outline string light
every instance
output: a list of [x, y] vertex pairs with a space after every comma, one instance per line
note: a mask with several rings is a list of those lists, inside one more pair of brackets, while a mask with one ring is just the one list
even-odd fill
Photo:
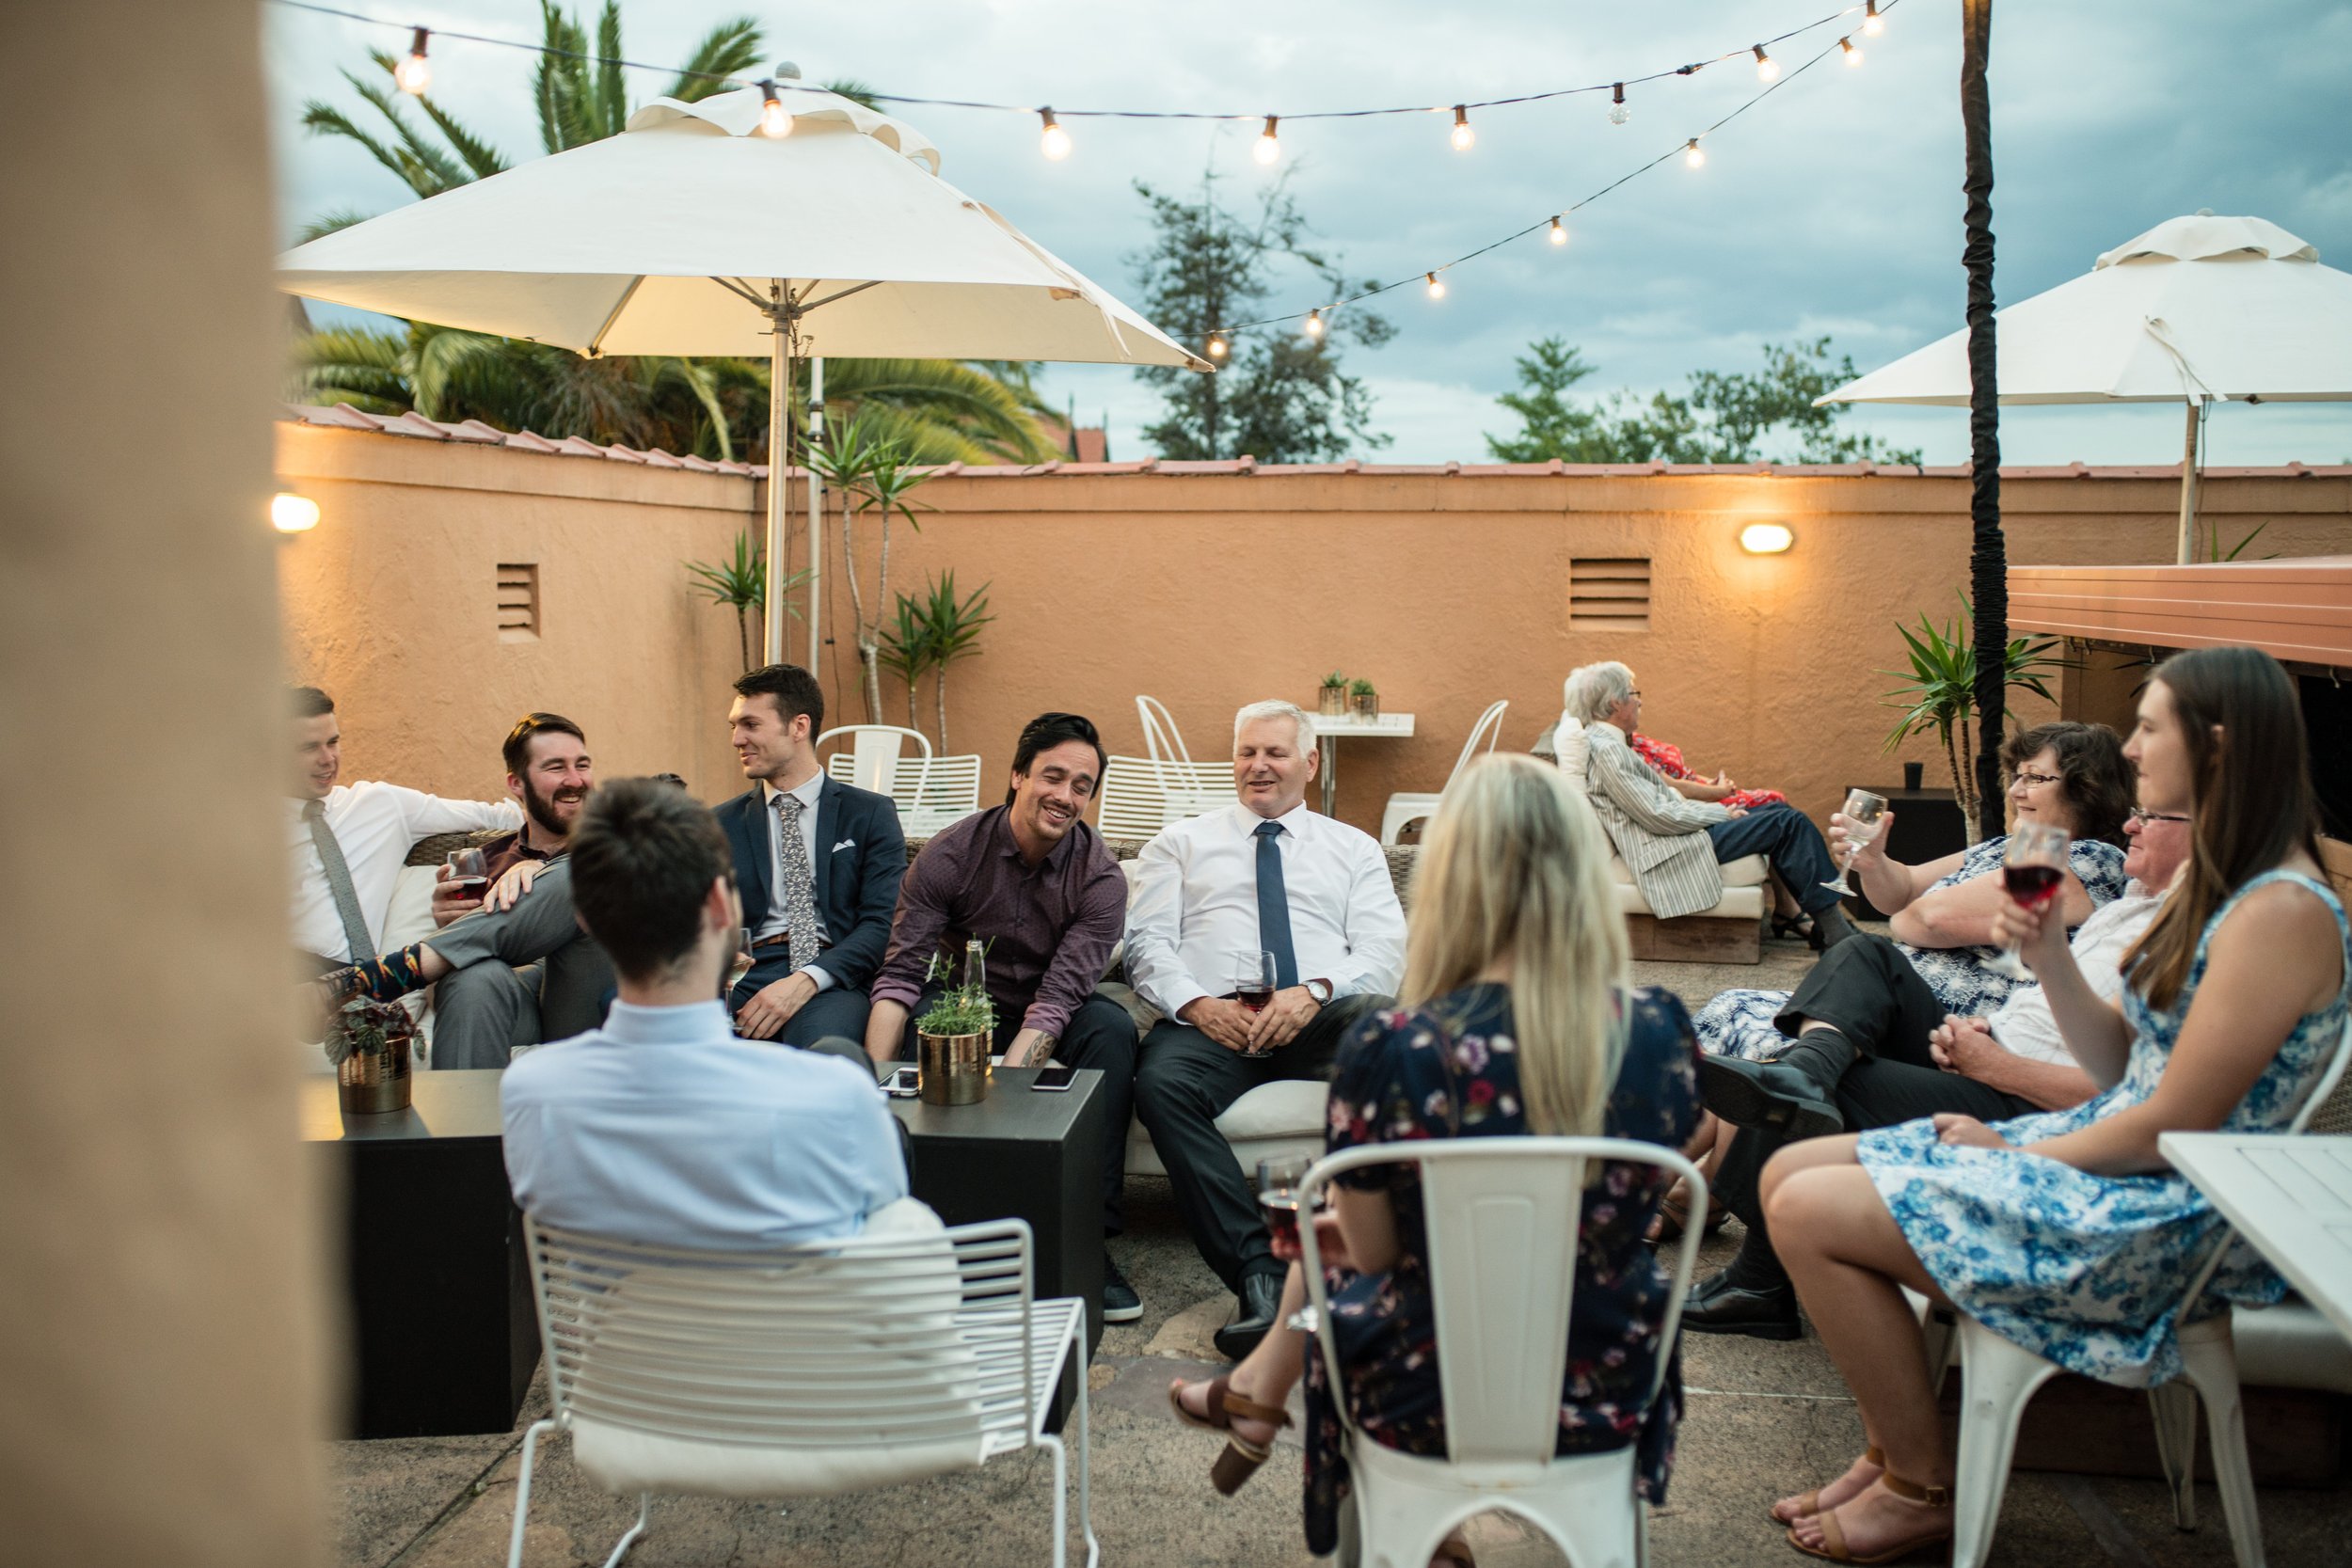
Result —
[[1230, 351], [1230, 346], [1225, 337], [1221, 333], [1214, 332], [1209, 337], [1206, 346], [1206, 351], [1210, 357], [1221, 359], [1227, 356]]
[[1458, 151], [1468, 151], [1474, 144], [1477, 135], [1469, 122], [1466, 105], [1457, 104], [1454, 106], [1454, 125], [1450, 137], [1453, 148]]
[[1326, 325], [1319, 309], [1311, 310], [1303, 326], [1304, 335], [1311, 340], [1320, 340], [1324, 336]]
[[1884, 20], [1878, 8], [1878, 0], [1867, 0], [1865, 18], [1862, 24], [1862, 30], [1866, 36], [1876, 37], [1883, 33]]
[[1277, 133], [1278, 116], [1268, 115], [1264, 120], [1263, 129], [1253, 149], [1253, 156], [1259, 165], [1271, 166], [1279, 158], [1279, 146]]
[[1447, 291], [1445, 283], [1438, 278], [1434, 272], [1425, 274], [1427, 296], [1434, 301], [1444, 299]]
[[1626, 100], [1625, 83], [1619, 82], [1613, 85], [1613, 97], [1612, 105], [1608, 112], [1608, 120], [1614, 125], [1625, 125], [1630, 118], [1630, 111]]
[[421, 26], [414, 28], [411, 53], [396, 66], [393, 72], [395, 84], [400, 90], [412, 96], [422, 97], [430, 87], [431, 70], [426, 54], [429, 29]]
[[1550, 219], [1549, 239], [1550, 244], [1556, 247], [1565, 245], [1568, 242], [1567, 231], [1560, 216], [1556, 215]]
[[1761, 43], [1753, 46], [1753, 54], [1757, 63], [1756, 73], [1759, 80], [1768, 83], [1776, 80], [1780, 73], [1780, 67], [1766, 52]]
[[1066, 159], [1072, 150], [1072, 140], [1067, 130], [1057, 123], [1054, 111], [1049, 106], [1039, 110], [1041, 120], [1041, 150], [1047, 159], [1057, 161]]
[[1863, 53], [1854, 45], [1850, 38], [1841, 38], [1838, 41], [1845, 64], [1849, 68], [1859, 68], [1864, 62]]
[[1692, 137], [1686, 143], [1685, 157], [1686, 166], [1693, 169], [1703, 166], [1706, 161], [1706, 155], [1700, 145], [1697, 137]]
[[794, 119], [782, 103], [773, 79], [762, 79], [757, 84], [763, 99], [760, 122], [760, 134], [773, 139], [789, 135]]

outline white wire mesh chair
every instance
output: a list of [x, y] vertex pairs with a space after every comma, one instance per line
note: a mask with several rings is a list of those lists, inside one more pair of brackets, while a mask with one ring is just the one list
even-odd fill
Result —
[[[1646, 1510], [1638, 1498], [1633, 1448], [1582, 1455], [1555, 1455], [1581, 1223], [1590, 1161], [1617, 1161], [1652, 1165], [1689, 1183], [1693, 1214], [1707, 1201], [1705, 1178], [1678, 1152], [1657, 1145], [1611, 1137], [1512, 1137], [1425, 1141], [1352, 1148], [1317, 1162], [1299, 1187], [1302, 1216], [1337, 1174], [1375, 1164], [1417, 1163], [1423, 1196], [1447, 1456], [1406, 1454], [1366, 1438], [1350, 1415], [1312, 1226], [1301, 1225], [1302, 1272], [1317, 1322], [1316, 1339], [1335, 1398], [1354, 1487], [1354, 1528], [1364, 1568], [1422, 1568], [1446, 1536], [1471, 1516], [1493, 1509], [1533, 1523], [1576, 1564], [1639, 1564], [1646, 1561]], [[1650, 1400], [1662, 1388], [1703, 1228], [1692, 1225], [1677, 1244]]]
[[1149, 756], [1155, 762], [1166, 760], [1189, 764], [1192, 760], [1180, 734], [1166, 707], [1157, 699], [1139, 694], [1136, 699]]
[[1100, 792], [1099, 830], [1105, 838], [1149, 840], [1166, 827], [1237, 801], [1232, 763], [1188, 763], [1125, 756], [1108, 757]]
[[917, 757], [927, 764], [933, 754], [930, 740], [921, 731], [901, 726], [863, 724], [835, 727], [817, 736], [813, 746], [820, 749], [828, 742], [846, 736], [851, 739], [849, 750], [834, 753], [826, 762], [827, 772], [837, 781], [895, 797], [896, 779], [910, 741]]
[[[1391, 795], [1384, 811], [1379, 839], [1384, 846], [1394, 846], [1406, 826], [1434, 815], [1442, 798], [1442, 791], [1438, 794], [1401, 792]], [[1482, 749], [1491, 752], [1498, 740], [1501, 721], [1509, 705], [1504, 699], [1489, 705], [1478, 719], [1447, 781], [1448, 789]]]
[[762, 1497], [834, 1495], [977, 1466], [998, 1454], [1042, 1447], [1054, 1460], [1053, 1563], [1066, 1562], [1068, 1465], [1063, 1441], [1043, 1429], [1066, 1365], [1079, 1364], [1070, 1422], [1076, 1450], [1078, 1513], [1088, 1568], [1099, 1561], [1089, 1510], [1082, 1300], [1033, 1300], [1031, 1230], [1018, 1219], [911, 1234], [878, 1234], [751, 1254], [646, 1246], [568, 1233], [525, 1216], [529, 1255], [553, 1410], [526, 1432], [508, 1564], [519, 1568], [537, 1444], [549, 1432], [568, 1432], [581, 1470], [606, 1490], [640, 1495], [640, 1515], [606, 1561], [612, 1568], [645, 1531], [654, 1492]]
[[[1956, 1354], [1963, 1372], [1963, 1399], [1954, 1487], [1955, 1521], [1951, 1568], [1981, 1568], [1997, 1526], [2024, 1408], [2037, 1390], [2063, 1369], [1961, 1313], [1932, 1308], [1925, 1296], [1904, 1291], [1922, 1320], [1931, 1382], [1939, 1386]], [[2264, 1561], [2257, 1501], [2246, 1443], [2231, 1310], [2177, 1330], [2185, 1367], [2181, 1379], [2148, 1389], [2160, 1459], [2172, 1495], [2176, 1524], [2183, 1531], [2196, 1528], [2194, 1472], [2197, 1404], [2205, 1405], [2213, 1467], [2238, 1568], [2261, 1568]], [[2282, 1137], [2352, 1121], [2352, 1023], [2348, 1023], [2327, 1069]], [[2183, 1296], [2183, 1316], [2197, 1302], [2235, 1237], [2227, 1226]], [[2280, 1305], [2260, 1311], [2318, 1314], [2309, 1307]]]

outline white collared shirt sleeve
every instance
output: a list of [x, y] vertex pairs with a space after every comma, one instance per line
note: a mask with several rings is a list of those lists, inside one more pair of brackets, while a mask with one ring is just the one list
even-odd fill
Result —
[[412, 838], [438, 833], [489, 830], [508, 831], [522, 828], [524, 814], [518, 803], [510, 799], [495, 802], [450, 800], [396, 784], [379, 784], [373, 787], [397, 803]]
[[1215, 994], [1187, 969], [1181, 953], [1187, 889], [1186, 866], [1190, 822], [1165, 830], [1147, 843], [1128, 868], [1132, 885], [1127, 919], [1125, 964], [1129, 981], [1143, 997], [1167, 1017], [1177, 1018], [1193, 1001]]
[[[2164, 901], [2134, 880], [2123, 895], [2094, 911], [2070, 940], [2070, 948], [2091, 991], [2105, 1003], [2119, 1004], [2126, 982], [2121, 966], [2130, 947], [2153, 921]], [[2019, 988], [1987, 1022], [1997, 1042], [2017, 1055], [2039, 1062], [2070, 1067], [2078, 1065], [2064, 1042], [2042, 989], [2038, 985]]]
[[1383, 849], [1368, 835], [1359, 835], [1352, 861], [1345, 930], [1356, 973], [1332, 978], [1335, 997], [1360, 994], [1393, 995], [1401, 983], [1406, 934], [1406, 922]]
[[[323, 800], [324, 818], [342, 850], [372, 942], [380, 943], [394, 886], [414, 842], [432, 833], [521, 827], [522, 812], [514, 801], [484, 802], [446, 800], [404, 786], [364, 780], [352, 785], [338, 785]], [[288, 800], [289, 845], [294, 877], [291, 920], [295, 945], [315, 954], [341, 957], [347, 952], [347, 941], [308, 822], [301, 817], [301, 801]]]

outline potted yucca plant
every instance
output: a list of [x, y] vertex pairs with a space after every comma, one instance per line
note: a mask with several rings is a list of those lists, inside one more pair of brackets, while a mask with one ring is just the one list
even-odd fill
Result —
[[[1899, 678], [1899, 686], [1883, 694], [1887, 704], [1906, 710], [1884, 742], [1883, 752], [1891, 752], [1915, 734], [1934, 733], [1954, 779], [1955, 800], [1971, 833], [1979, 820], [1974, 767], [1974, 686], [1978, 660], [1968, 632], [1974, 610], [1963, 594], [1963, 616], [1940, 628], [1922, 615], [1916, 631], [1898, 625], [1910, 655], [1910, 670], [1879, 672]], [[2005, 684], [2052, 701], [2045, 672], [2066, 667], [2068, 661], [2049, 656], [2058, 639], [2010, 641], [2005, 654]]]

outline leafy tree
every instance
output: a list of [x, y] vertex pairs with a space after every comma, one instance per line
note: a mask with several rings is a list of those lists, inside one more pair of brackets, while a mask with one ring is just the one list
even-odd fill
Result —
[[[1645, 462], [1661, 458], [1675, 464], [1757, 462], [1768, 436], [1777, 435], [1778, 462], [1821, 464], [1870, 461], [1916, 464], [1917, 451], [1883, 448], [1873, 435], [1840, 433], [1836, 422], [1849, 411], [1844, 404], [1816, 406], [1816, 399], [1856, 374], [1850, 356], [1830, 360], [1828, 337], [1792, 345], [1765, 344], [1763, 369], [1756, 372], [1696, 372], [1687, 397], [1658, 393], [1645, 403], [1621, 390], [1593, 404], [1571, 402], [1567, 392], [1596, 372], [1564, 339], [1549, 337], [1530, 344], [1530, 353], [1516, 361], [1521, 389], [1497, 398], [1501, 405], [1520, 418], [1521, 430], [1510, 437], [1486, 436], [1491, 455], [1503, 462]], [[1785, 444], [1793, 437], [1800, 443], [1792, 453]]]
[[[1371, 432], [1372, 400], [1362, 382], [1339, 367], [1343, 338], [1375, 348], [1393, 335], [1392, 324], [1364, 306], [1328, 313], [1321, 339], [1288, 333], [1253, 333], [1235, 341], [1232, 356], [1211, 376], [1174, 367], [1146, 367], [1137, 373], [1163, 390], [1168, 416], [1142, 433], [1165, 457], [1181, 460], [1219, 459], [1250, 454], [1266, 463], [1330, 460], [1388, 444], [1391, 437]], [[1245, 221], [1219, 204], [1209, 175], [1198, 201], [1185, 201], [1136, 182], [1155, 231], [1151, 248], [1133, 256], [1148, 316], [1182, 341], [1201, 342], [1213, 331], [1258, 314], [1272, 292], [1271, 269], [1283, 259], [1305, 265], [1320, 281], [1325, 297], [1339, 297], [1373, 286], [1348, 280], [1334, 259], [1308, 246], [1310, 230], [1293, 198], [1279, 181], [1266, 191], [1256, 217]]]

